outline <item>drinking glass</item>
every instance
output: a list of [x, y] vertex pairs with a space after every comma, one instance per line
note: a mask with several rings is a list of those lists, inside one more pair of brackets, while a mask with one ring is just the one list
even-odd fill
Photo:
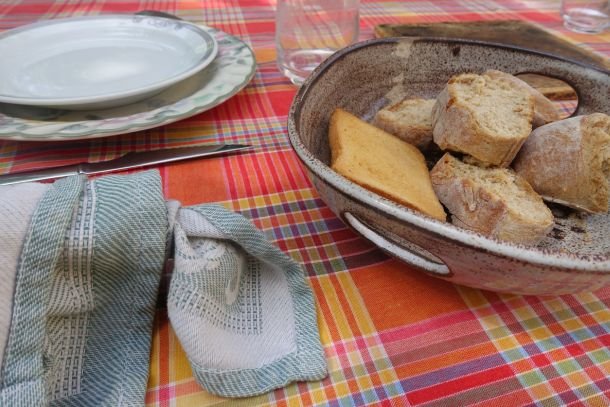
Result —
[[561, 15], [563, 19], [565, 27], [576, 32], [587, 33], [598, 33], [602, 31], [610, 25], [610, 0], [561, 0]]
[[359, 0], [278, 0], [276, 14], [276, 34], [275, 38], [278, 66], [281, 72], [295, 84], [300, 85], [313, 69], [319, 65], [323, 60], [336, 51], [356, 41], [359, 33]]

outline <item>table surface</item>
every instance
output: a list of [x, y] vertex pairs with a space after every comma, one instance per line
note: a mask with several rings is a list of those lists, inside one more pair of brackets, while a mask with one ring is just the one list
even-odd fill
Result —
[[[287, 112], [296, 89], [279, 72], [274, 61], [274, 0], [75, 0], [1, 0], [0, 5], [0, 31], [43, 19], [104, 13], [129, 13], [148, 8], [174, 13], [189, 21], [210, 25], [237, 36], [252, 46], [259, 66], [253, 81], [238, 95], [210, 111], [167, 126], [126, 135], [65, 143], [0, 141], [0, 173], [92, 160], [110, 159], [127, 152], [204, 143], [249, 143], [256, 148], [245, 154], [159, 166], [166, 197], [179, 200], [183, 205], [216, 202], [245, 215], [285, 252], [303, 264], [317, 301], [320, 331], [329, 366], [329, 377], [322, 382], [300, 383], [252, 399], [226, 400], [205, 393], [194, 380], [184, 353], [169, 324], [161, 294], [155, 325], [146, 404], [163, 406], [250, 405], [475, 405], [610, 405], [610, 288], [587, 294], [543, 297], [498, 294], [459, 286], [421, 274], [386, 255], [348, 229], [322, 202], [289, 144], [286, 132]], [[386, 23], [520, 19], [537, 23], [560, 36], [605, 55], [610, 55], [610, 34], [582, 35], [564, 30], [558, 13], [559, 1], [361, 1], [361, 39], [372, 38], [375, 24]]]

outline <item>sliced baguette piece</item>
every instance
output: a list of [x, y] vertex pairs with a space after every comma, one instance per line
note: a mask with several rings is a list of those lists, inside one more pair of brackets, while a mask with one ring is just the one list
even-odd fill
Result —
[[513, 85], [510, 81], [503, 78], [493, 78], [487, 75], [463, 74], [452, 77], [438, 97], [433, 110], [433, 140], [441, 149], [465, 153], [484, 163], [502, 167], [508, 166], [531, 131], [534, 108], [533, 98], [530, 93]]
[[544, 199], [566, 205], [575, 209], [591, 213], [603, 213], [608, 211], [610, 167], [610, 116], [600, 113], [596, 113], [589, 115], [570, 118], [542, 126], [533, 131], [513, 163], [516, 172], [525, 178]]
[[331, 151], [331, 168], [348, 179], [378, 194], [412, 209], [416, 210], [442, 221], [446, 221], [446, 215], [432, 188], [424, 157], [417, 148], [341, 109], [336, 109], [331, 116], [329, 130], [329, 140]]
[[484, 168], [464, 163], [447, 153], [439, 161], [431, 171], [431, 178], [434, 190], [439, 198], [451, 214], [452, 223], [457, 226], [476, 231], [484, 235], [511, 242], [533, 245], [542, 240], [553, 228], [554, 220], [552, 213], [540, 197], [524, 179], [509, 169], [501, 168]]
[[372, 124], [401, 139], [422, 149], [426, 149], [432, 141], [432, 110], [436, 100], [434, 99], [403, 99], [402, 101], [386, 107], [377, 112]]
[[534, 103], [534, 114], [532, 123], [533, 129], [549, 123], [560, 120], [561, 117], [554, 103], [537, 90], [524, 81], [513, 75], [497, 70], [488, 70], [483, 74], [493, 78], [503, 78], [509, 81], [518, 87], [528, 92], [532, 95]]

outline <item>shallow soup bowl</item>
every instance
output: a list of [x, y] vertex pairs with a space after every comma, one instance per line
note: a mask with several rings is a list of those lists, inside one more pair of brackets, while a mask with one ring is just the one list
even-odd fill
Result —
[[[501, 292], [542, 295], [554, 295], [595, 290], [610, 284], [610, 218], [608, 214], [585, 216], [559, 206], [552, 207], [555, 218], [555, 228], [538, 246], [529, 247], [500, 241], [436, 220], [386, 199], [357, 185], [330, 169], [330, 150], [328, 140], [329, 118], [335, 108], [342, 108], [369, 122], [381, 107], [405, 97], [435, 98], [452, 75], [467, 72], [481, 73], [488, 69], [496, 69], [511, 73], [537, 73], [564, 80], [576, 90], [579, 102], [575, 114], [610, 113], [610, 72], [596, 69], [573, 61], [522, 49], [471, 41], [431, 39], [386, 38], [359, 43], [337, 52], [318, 67], [300, 88], [292, 104], [288, 120], [289, 138], [295, 151], [305, 167], [313, 184], [326, 204], [350, 227], [391, 255], [426, 273], [458, 284]], [[395, 175], [409, 177], [408, 173]]]

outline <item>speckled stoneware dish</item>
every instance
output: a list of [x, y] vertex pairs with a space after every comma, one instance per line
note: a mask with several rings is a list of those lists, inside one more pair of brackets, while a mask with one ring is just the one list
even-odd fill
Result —
[[330, 152], [327, 135], [329, 118], [335, 108], [341, 107], [368, 121], [382, 106], [406, 96], [435, 97], [452, 75], [465, 72], [480, 73], [488, 69], [497, 69], [515, 74], [526, 72], [538, 73], [562, 79], [572, 85], [578, 93], [579, 103], [576, 114], [599, 112], [610, 114], [610, 72], [598, 70], [559, 58], [519, 49], [468, 41], [424, 39], [388, 38], [358, 43], [333, 55], [317, 68], [300, 89], [292, 104], [288, 122], [290, 140], [297, 154], [308, 170], [312, 182], [327, 205], [351, 227], [392, 255], [434, 276], [463, 285], [503, 292], [544, 295], [552, 295], [594, 290], [610, 284], [610, 215], [583, 216], [559, 206], [552, 208], [556, 218], [556, 227], [538, 247], [527, 247], [499, 241], [433, 219], [388, 200], [349, 181], [329, 168]]

